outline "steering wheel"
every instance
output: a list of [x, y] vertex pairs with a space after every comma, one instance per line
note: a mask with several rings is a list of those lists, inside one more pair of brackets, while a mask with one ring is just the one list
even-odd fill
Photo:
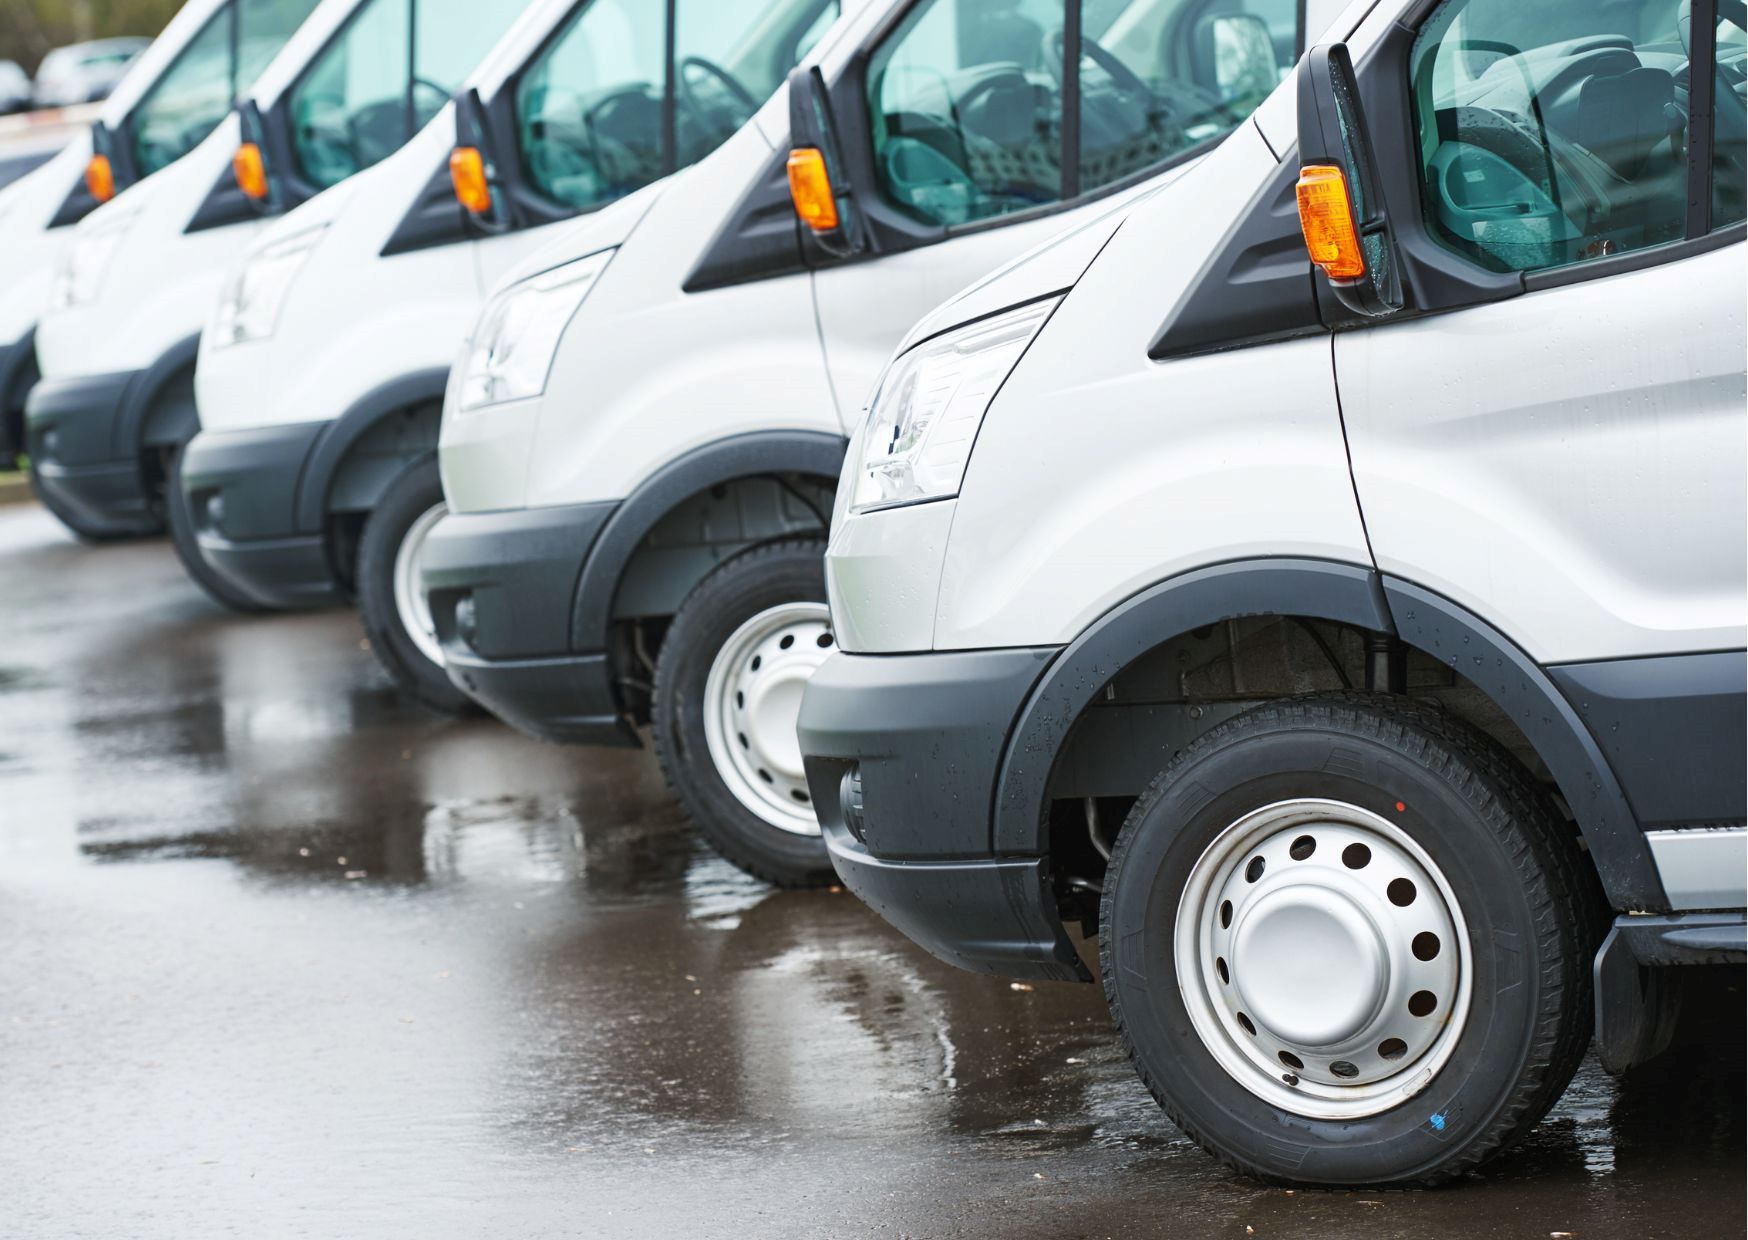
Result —
[[1457, 140], [1493, 155], [1508, 165], [1557, 205], [1561, 188], [1577, 189], [1593, 225], [1599, 226], [1609, 218], [1611, 205], [1607, 193], [1577, 172], [1562, 178], [1556, 170], [1554, 154], [1510, 115], [1485, 107], [1466, 105], [1450, 109], [1450, 118]]
[[[1083, 35], [1081, 41], [1081, 52], [1108, 75], [1119, 89], [1125, 92], [1153, 98], [1156, 94], [1143, 80], [1122, 61], [1094, 40]], [[1046, 65], [1060, 86], [1066, 60], [1066, 36], [1062, 30], [1055, 30], [1045, 37]]]
[[735, 76], [723, 67], [702, 56], [688, 55], [680, 60], [675, 69], [679, 93], [694, 115], [702, 119], [709, 115], [708, 107], [696, 96], [693, 83], [686, 70], [696, 68], [716, 79], [726, 92], [743, 110], [742, 123], [757, 111], [759, 102]]

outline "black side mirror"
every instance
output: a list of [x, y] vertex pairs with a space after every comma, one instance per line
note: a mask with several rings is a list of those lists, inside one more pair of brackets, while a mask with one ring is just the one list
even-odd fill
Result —
[[794, 69], [788, 78], [792, 150], [787, 165], [792, 200], [799, 218], [827, 254], [842, 259], [868, 252], [872, 247], [848, 181], [842, 146], [828, 90], [818, 66]]
[[1344, 43], [1310, 48], [1297, 69], [1298, 105], [1298, 145], [1302, 171], [1297, 191], [1302, 227], [1313, 262], [1322, 270], [1335, 297], [1352, 312], [1373, 319], [1400, 311], [1404, 303], [1400, 264], [1350, 56]]

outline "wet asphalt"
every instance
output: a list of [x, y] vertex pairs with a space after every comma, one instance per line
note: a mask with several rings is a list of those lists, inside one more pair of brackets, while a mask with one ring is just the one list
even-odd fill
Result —
[[1241, 1180], [1199, 1151], [1155, 1107], [1121, 1056], [1096, 986], [1015, 987], [941, 966], [841, 892], [780, 893], [742, 875], [692, 840], [648, 753], [574, 751], [532, 743], [487, 720], [447, 723], [398, 702], [349, 612], [246, 618], [220, 612], [187, 583], [165, 542], [80, 547], [37, 508], [0, 508], [0, 1235], [23, 1237], [1058, 1236], [1709, 1237], [1744, 1233], [1744, 1074], [1740, 989], [1725, 990], [1675, 1053], [1619, 1082], [1588, 1060], [1561, 1105], [1516, 1152], [1463, 1182], [1432, 1192], [1287, 1192]]

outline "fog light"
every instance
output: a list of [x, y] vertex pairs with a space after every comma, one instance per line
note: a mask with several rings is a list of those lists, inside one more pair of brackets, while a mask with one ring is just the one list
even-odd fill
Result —
[[844, 775], [840, 784], [840, 806], [845, 825], [857, 841], [865, 844], [865, 820], [862, 781], [858, 765], [853, 765]]
[[214, 532], [222, 532], [225, 510], [225, 505], [222, 492], [214, 492], [207, 497], [204, 506], [204, 527]]
[[50, 459], [57, 459], [59, 455], [60, 440], [58, 430], [50, 430], [43, 436], [42, 445], [44, 456]]
[[454, 614], [457, 633], [470, 649], [474, 648], [477, 631], [477, 622], [475, 600], [470, 596], [465, 596], [456, 603]]

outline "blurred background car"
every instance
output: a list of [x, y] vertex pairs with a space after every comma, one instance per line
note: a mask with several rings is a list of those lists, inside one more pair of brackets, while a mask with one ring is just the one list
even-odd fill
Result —
[[46, 55], [38, 69], [33, 88], [33, 100], [37, 107], [54, 107], [101, 100], [107, 97], [133, 59], [150, 44], [150, 39], [138, 37], [119, 37], [70, 45], [53, 50]]
[[32, 105], [32, 84], [30, 78], [19, 64], [11, 60], [0, 60], [0, 115], [23, 111]]

